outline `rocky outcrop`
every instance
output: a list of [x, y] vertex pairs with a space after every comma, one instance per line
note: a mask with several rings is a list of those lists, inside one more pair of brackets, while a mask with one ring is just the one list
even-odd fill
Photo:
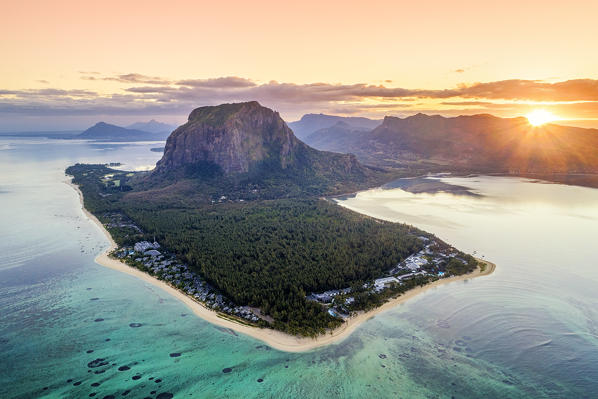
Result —
[[316, 172], [321, 172], [337, 174], [362, 172], [363, 168], [354, 156], [321, 152], [308, 146], [296, 138], [291, 130], [277, 112], [262, 106], [257, 101], [243, 103], [227, 104], [197, 108], [189, 115], [188, 122], [175, 130], [169, 137], [166, 144], [163, 157], [158, 163], [154, 173], [158, 174], [176, 171], [189, 166], [208, 163], [215, 165], [226, 175], [247, 173], [259, 168], [267, 168], [278, 171], [291, 170], [307, 170], [312, 169]]
[[191, 112], [188, 122], [175, 130], [167, 140], [163, 158], [157, 164], [157, 171], [161, 172], [200, 162], [208, 162], [218, 165], [225, 174], [248, 172], [253, 164], [272, 159], [284, 169], [293, 163], [293, 152], [300, 144], [278, 113], [261, 106], [257, 101], [237, 104], [227, 104], [197, 108]]

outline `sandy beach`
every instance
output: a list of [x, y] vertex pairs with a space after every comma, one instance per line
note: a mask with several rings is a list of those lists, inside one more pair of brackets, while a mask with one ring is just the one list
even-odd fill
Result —
[[425, 286], [412, 289], [398, 297], [373, 310], [366, 312], [360, 312], [346, 320], [339, 328], [316, 338], [311, 338], [294, 336], [272, 329], [255, 327], [235, 322], [224, 318], [214, 311], [163, 281], [157, 279], [150, 275], [107, 256], [110, 252], [118, 247], [102, 223], [92, 214], [86, 210], [83, 204], [83, 195], [78, 186], [69, 180], [65, 182], [75, 189], [79, 196], [81, 207], [85, 215], [100, 228], [110, 242], [110, 246], [95, 258], [96, 263], [101, 265], [136, 277], [165, 291], [183, 303], [196, 315], [211, 323], [260, 340], [278, 350], [290, 352], [301, 352], [306, 351], [341, 341], [352, 333], [358, 326], [377, 315], [405, 302], [422, 293], [445, 284], [490, 275], [496, 268], [495, 264], [481, 259], [477, 259], [487, 265], [483, 271], [479, 268], [470, 274], [446, 278], [435, 281]]

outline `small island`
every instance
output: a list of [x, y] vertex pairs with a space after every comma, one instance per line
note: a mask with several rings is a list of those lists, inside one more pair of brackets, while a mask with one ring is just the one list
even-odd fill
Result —
[[106, 232], [113, 246], [98, 258], [99, 263], [140, 277], [167, 290], [189, 305], [197, 314], [218, 325], [262, 339], [274, 348], [290, 351], [306, 350], [341, 339], [373, 314], [401, 302], [425, 289], [448, 282], [488, 274], [494, 270], [494, 265], [457, 250], [435, 236], [408, 225], [379, 220], [347, 210], [326, 199], [331, 196], [379, 185], [392, 179], [388, 172], [360, 164], [353, 156], [317, 151], [298, 140], [277, 113], [254, 102], [198, 108], [191, 113], [188, 123], [175, 130], [168, 139], [162, 159], [153, 172], [126, 172], [103, 165], [73, 165], [66, 170], [82, 195], [83, 206]]

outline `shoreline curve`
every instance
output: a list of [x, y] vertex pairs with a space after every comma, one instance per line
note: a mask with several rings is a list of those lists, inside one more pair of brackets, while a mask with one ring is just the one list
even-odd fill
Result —
[[78, 194], [82, 211], [94, 224], [98, 226], [109, 242], [109, 246], [93, 259], [97, 264], [138, 278], [161, 289], [183, 303], [197, 316], [216, 326], [224, 327], [264, 342], [275, 349], [287, 352], [304, 352], [339, 342], [351, 335], [361, 324], [381, 313], [389, 310], [431, 289], [450, 283], [489, 275], [494, 272], [496, 265], [486, 260], [475, 258], [486, 265], [483, 271], [479, 267], [469, 274], [440, 279], [421, 287], [414, 288], [395, 298], [391, 299], [378, 308], [365, 312], [361, 311], [345, 320], [343, 324], [336, 329], [314, 338], [295, 336], [273, 329], [256, 327], [236, 322], [220, 316], [216, 311], [209, 309], [199, 302], [163, 281], [108, 256], [109, 253], [118, 247], [110, 234], [102, 223], [90, 212], [84, 207], [83, 194], [77, 185], [69, 179], [64, 182], [72, 187]]

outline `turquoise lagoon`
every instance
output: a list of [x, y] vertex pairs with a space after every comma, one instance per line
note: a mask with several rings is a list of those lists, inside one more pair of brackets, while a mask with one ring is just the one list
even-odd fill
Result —
[[402, 305], [369, 320], [343, 341], [318, 350], [296, 354], [277, 351], [254, 339], [212, 325], [193, 315], [184, 305], [157, 288], [135, 278], [95, 264], [94, 257], [108, 245], [100, 230], [83, 215], [76, 192], [65, 183], [64, 168], [76, 162], [122, 162], [125, 169], [141, 169], [154, 164], [161, 154], [149, 151], [158, 143], [98, 143], [39, 139], [0, 138], [0, 398], [82, 398], [93, 397], [164, 398], [172, 395], [176, 398], [384, 398], [598, 398], [598, 190], [499, 177], [441, 178], [444, 182], [466, 186], [479, 195], [413, 194], [397, 189], [375, 189], [338, 202], [343, 206], [377, 217], [413, 224], [431, 232], [463, 250], [483, 256], [499, 265], [494, 275], [435, 288]]

